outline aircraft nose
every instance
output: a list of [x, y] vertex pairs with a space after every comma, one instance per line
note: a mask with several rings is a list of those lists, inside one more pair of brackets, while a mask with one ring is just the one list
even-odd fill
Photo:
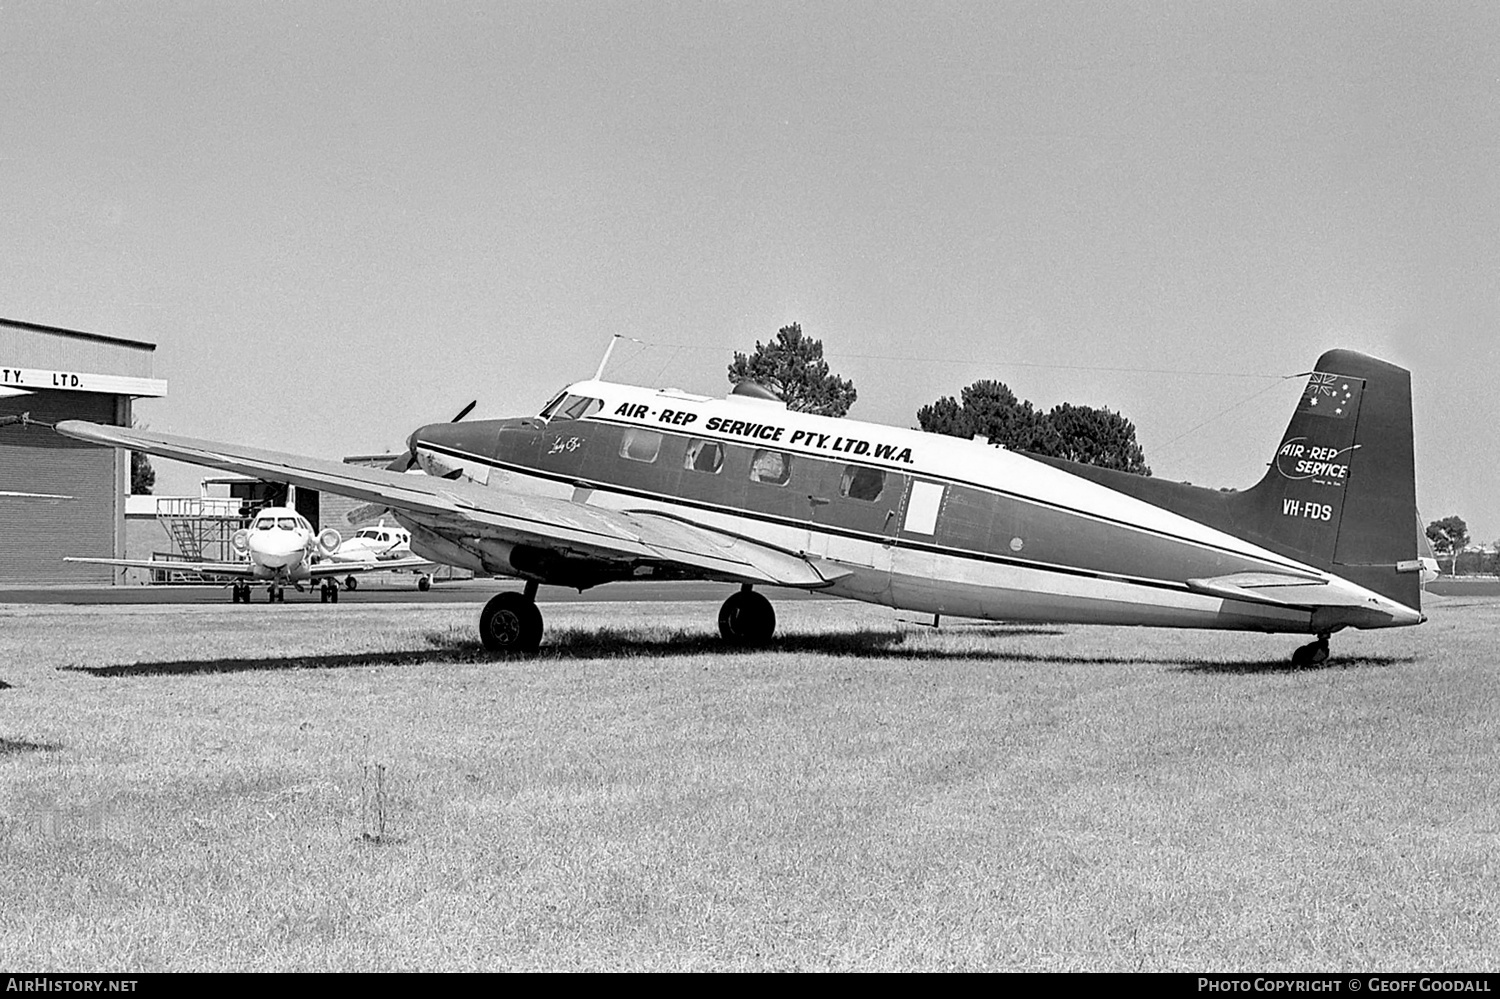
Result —
[[299, 562], [305, 555], [305, 542], [299, 532], [276, 530], [257, 533], [251, 540], [250, 547], [256, 559], [266, 565], [276, 567], [285, 567]]

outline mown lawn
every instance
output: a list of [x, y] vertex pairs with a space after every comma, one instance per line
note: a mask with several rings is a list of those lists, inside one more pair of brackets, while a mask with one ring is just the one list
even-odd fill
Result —
[[780, 639], [769, 652], [725, 651], [709, 604], [549, 604], [545, 652], [535, 660], [491, 661], [477, 645], [471, 605], [0, 607], [0, 818], [6, 889], [0, 896], [0, 965], [12, 969], [1206, 969], [1495, 970], [1500, 963], [1500, 780], [1496, 773], [1500, 599], [1430, 599], [1431, 622], [1417, 629], [1335, 635], [1333, 663], [1311, 671], [1284, 665], [1298, 638], [1109, 628], [915, 627], [880, 609], [820, 600], [782, 603]]

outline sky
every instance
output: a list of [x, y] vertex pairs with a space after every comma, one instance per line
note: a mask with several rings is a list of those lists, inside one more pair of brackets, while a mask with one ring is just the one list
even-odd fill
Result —
[[[1500, 391], [1500, 5], [1489, 2], [732, 2], [138, 2], [0, 1], [0, 316], [153, 342], [168, 397], [137, 402], [136, 417], [151, 429], [329, 457], [398, 450], [409, 431], [479, 400], [474, 417], [532, 414], [563, 384], [591, 376], [613, 335], [623, 335], [607, 377], [722, 395], [731, 358], [795, 320], [860, 392], [851, 418], [913, 427], [917, 408], [988, 377], [1038, 405], [1105, 405], [1132, 420], [1154, 474], [1207, 486], [1250, 486], [1265, 469], [1315, 359], [1334, 346], [1365, 351], [1413, 370], [1419, 508], [1425, 521], [1458, 514], [1478, 542], [1500, 539]], [[157, 459], [158, 493], [195, 494], [202, 470]]]

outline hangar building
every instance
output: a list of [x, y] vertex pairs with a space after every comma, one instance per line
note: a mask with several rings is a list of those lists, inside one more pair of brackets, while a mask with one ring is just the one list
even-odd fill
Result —
[[[129, 485], [130, 458], [127, 452], [88, 444], [58, 435], [46, 427], [3, 420], [24, 414], [43, 424], [74, 418], [121, 426], [131, 425], [133, 398], [166, 396], [167, 381], [154, 378], [154, 344], [0, 318], [0, 517], [4, 540], [0, 563], [0, 586], [110, 582], [116, 573], [111, 567], [64, 563], [64, 555], [122, 557], [125, 552], [125, 498]], [[66, 499], [4, 495], [14, 492], [45, 494]]]

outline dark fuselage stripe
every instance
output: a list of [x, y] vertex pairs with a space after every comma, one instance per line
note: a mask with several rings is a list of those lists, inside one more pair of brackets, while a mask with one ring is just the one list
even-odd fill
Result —
[[[836, 459], [799, 450], [765, 445], [766, 450], [775, 450], [804, 459], [835, 464], [855, 464], [926, 480], [978, 490], [1016, 502], [1150, 535], [1174, 542], [1274, 566], [1279, 569], [1306, 572], [1303, 567], [1293, 562], [1281, 562], [1207, 542], [1178, 536], [1158, 529], [1071, 507], [993, 486], [980, 484], [951, 476], [915, 470], [909, 467], [871, 462], [850, 456]], [[595, 416], [579, 422], [602, 424], [618, 428], [643, 429], [678, 437], [713, 441], [717, 443], [745, 447], [763, 447], [761, 443], [731, 438], [713, 437], [646, 425], [623, 422], [600, 416]], [[466, 457], [498, 467], [496, 460], [465, 454]], [[1034, 562], [1006, 559], [1002, 556], [999, 560], [1025, 566], [1035, 566]], [[687, 502], [671, 497], [672, 502]], [[1308, 576], [1310, 582], [1318, 577]], [[509, 469], [518, 467], [506, 464]]]
[[[446, 446], [418, 441], [417, 447], [539, 479], [618, 495], [707, 511], [802, 530], [809, 530], [865, 542], [969, 560], [1076, 577], [1114, 581], [1182, 592], [1192, 592], [1184, 582], [1136, 577], [1015, 558], [994, 553], [949, 547], [886, 535], [867, 533], [815, 522], [782, 517], [746, 509], [692, 500], [661, 493], [598, 482], [576, 476], [553, 473], [531, 467], [485, 457]], [[1038, 501], [1036, 505], [1080, 516], [1092, 516]], [[1186, 544], [1195, 542], [1153, 532], [1162, 538]], [[950, 483], [985, 489], [956, 479], [943, 479]], [[940, 476], [921, 476], [936, 479]]]

